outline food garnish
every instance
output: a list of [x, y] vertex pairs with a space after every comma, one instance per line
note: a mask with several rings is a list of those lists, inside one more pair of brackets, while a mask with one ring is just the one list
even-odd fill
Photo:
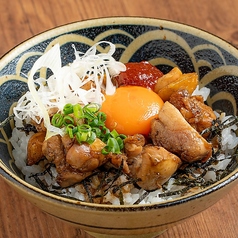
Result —
[[91, 145], [97, 137], [106, 144], [102, 151], [103, 154], [107, 154], [111, 152], [116, 154], [120, 153], [124, 146], [123, 140], [126, 136], [122, 134], [118, 134], [116, 130], [110, 130], [106, 127], [105, 123], [106, 119], [106, 113], [99, 111], [101, 107], [97, 104], [93, 103], [88, 104], [83, 107], [79, 104], [73, 105], [69, 103], [63, 107], [63, 113], [58, 113], [54, 114], [51, 120], [52, 125], [59, 128], [64, 128], [67, 135], [69, 135], [70, 139], [75, 139], [80, 144], [85, 142]]

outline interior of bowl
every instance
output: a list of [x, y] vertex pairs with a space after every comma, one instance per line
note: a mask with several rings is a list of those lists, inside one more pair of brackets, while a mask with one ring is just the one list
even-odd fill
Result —
[[[197, 72], [200, 79], [199, 84], [210, 88], [210, 95], [207, 101], [209, 105], [218, 110], [235, 115], [237, 114], [238, 92], [238, 50], [226, 42], [219, 38], [195, 28], [181, 24], [163, 20], [145, 18], [120, 17], [116, 18], [108, 18], [85, 21], [71, 24], [47, 31], [26, 41], [5, 55], [0, 62], [0, 121], [4, 121], [12, 112], [11, 111], [14, 104], [28, 89], [27, 82], [27, 76], [35, 61], [45, 52], [58, 42], [61, 47], [63, 65], [66, 65], [74, 60], [74, 53], [73, 44], [79, 51], [84, 52], [98, 41], [109, 41], [116, 45], [115, 59], [124, 63], [129, 61], [133, 62], [148, 61], [157, 67], [164, 73], [169, 72], [173, 67], [178, 66], [183, 73]], [[22, 173], [16, 168], [11, 152], [11, 146], [9, 140], [13, 126], [13, 121], [1, 128], [0, 141], [0, 166], [7, 173], [19, 176], [19, 182], [23, 181]], [[233, 172], [233, 180], [236, 179]]]

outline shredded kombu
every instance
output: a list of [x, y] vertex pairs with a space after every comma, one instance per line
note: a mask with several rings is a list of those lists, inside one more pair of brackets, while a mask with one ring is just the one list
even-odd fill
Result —
[[24, 124], [24, 126], [22, 127], [17, 127], [18, 130], [22, 130], [23, 131], [27, 134], [29, 134], [31, 132], [37, 133], [37, 130], [35, 126], [30, 124]]

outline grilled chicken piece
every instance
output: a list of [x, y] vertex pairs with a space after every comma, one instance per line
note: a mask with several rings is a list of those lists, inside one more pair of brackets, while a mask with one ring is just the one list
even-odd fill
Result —
[[55, 164], [56, 166], [62, 164], [60, 163], [65, 161], [65, 156], [64, 149], [60, 135], [55, 135], [44, 141], [42, 148], [42, 151], [47, 160]]
[[208, 143], [184, 118], [177, 108], [167, 101], [165, 102], [158, 115], [158, 118], [152, 121], [151, 130], [151, 138], [154, 144], [163, 147], [169, 151], [179, 156], [182, 160], [190, 163], [196, 161], [200, 160], [205, 161], [212, 155], [212, 144]]
[[57, 181], [61, 187], [67, 187], [75, 184], [80, 182], [87, 177], [93, 173], [91, 172], [82, 172], [70, 166], [70, 165], [66, 163], [66, 157], [63, 144], [61, 138], [61, 136], [57, 135], [49, 138], [50, 139], [45, 140], [42, 147], [42, 151], [45, 157], [51, 162], [55, 164], [57, 173], [58, 173], [57, 180]]
[[211, 127], [213, 123], [213, 122], [216, 118], [216, 116], [213, 111], [211, 107], [207, 106], [204, 102], [203, 97], [198, 95], [194, 96], [189, 95], [188, 91], [186, 90], [182, 90], [176, 92], [171, 95], [169, 102], [175, 106], [181, 113], [188, 123], [200, 133], [201, 132], [205, 129]]
[[142, 153], [134, 157], [129, 158], [128, 161], [129, 166], [132, 178], [139, 179], [137, 183], [140, 187], [146, 190], [154, 190], [160, 188], [174, 173], [178, 169], [182, 163], [179, 157], [169, 152], [165, 148], [151, 145], [147, 145], [143, 147]]
[[139, 134], [134, 134], [136, 135], [131, 135], [127, 136], [124, 140], [124, 153], [116, 154], [109, 153], [107, 156], [108, 159], [109, 157], [109, 163], [111, 163], [114, 167], [119, 168], [122, 166], [123, 170], [124, 173], [129, 174], [130, 172], [130, 170], [127, 161], [128, 157], [133, 157], [139, 154], [141, 154], [143, 147], [145, 144], [145, 138], [143, 135]]
[[61, 166], [56, 167], [58, 173], [57, 178], [57, 183], [63, 188], [71, 186], [80, 182], [92, 174], [92, 172], [80, 172], [77, 170], [72, 168], [70, 165], [66, 164], [59, 165]]
[[130, 171], [127, 163], [127, 159], [128, 159], [127, 155], [123, 153], [119, 154], [108, 153], [107, 157], [109, 160], [109, 161], [114, 167], [119, 168], [122, 166], [123, 172], [127, 174], [129, 174]]
[[75, 141], [75, 139], [69, 138], [71, 137], [67, 134], [66, 134], [61, 138], [64, 148], [65, 153], [66, 155], [69, 150], [73, 145]]
[[74, 168], [81, 172], [87, 172], [92, 171], [97, 168], [103, 164], [108, 160], [105, 155], [102, 154], [101, 151], [105, 146], [105, 142], [104, 144], [100, 139], [96, 138], [96, 140], [91, 144], [84, 143], [80, 144], [76, 143], [69, 149], [66, 155], [66, 162], [72, 166]]
[[32, 165], [38, 163], [44, 156], [42, 152], [42, 145], [45, 139], [45, 136], [46, 134], [43, 130], [42, 132], [38, 132], [32, 135], [28, 142], [27, 149], [27, 165], [31, 166]]
[[124, 143], [125, 153], [126, 153], [128, 157], [135, 156], [141, 153], [146, 141], [145, 142], [145, 137], [141, 134], [137, 134], [135, 135], [129, 136], [128, 135], [126, 139], [125, 137]]

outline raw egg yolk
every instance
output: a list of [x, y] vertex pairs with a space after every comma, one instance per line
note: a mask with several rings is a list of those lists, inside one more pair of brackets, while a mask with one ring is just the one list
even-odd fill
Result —
[[151, 125], [151, 120], [157, 117], [158, 113], [163, 105], [163, 101], [155, 92], [150, 89], [139, 86], [123, 86], [116, 89], [115, 93], [112, 95], [105, 95], [105, 100], [102, 104], [101, 111], [107, 115], [106, 126], [111, 130], [115, 129], [118, 133], [128, 135], [140, 134], [147, 135], [149, 134]]

